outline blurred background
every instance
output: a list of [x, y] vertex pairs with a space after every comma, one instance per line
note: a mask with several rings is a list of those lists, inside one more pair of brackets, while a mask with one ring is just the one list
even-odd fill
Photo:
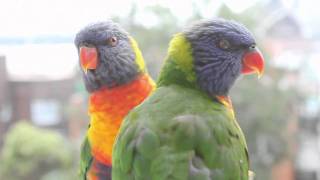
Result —
[[311, 0], [248, 0], [239, 1], [229, 0], [188, 0], [182, 1], [158, 0], [119, 0], [115, 1], [99, 0], [54, 0], [5, 0], [0, 3], [0, 148], [0, 179], [15, 180], [21, 179], [30, 180], [44, 180], [59, 179], [64, 180], [77, 179], [80, 146], [88, 123], [87, 108], [88, 95], [84, 88], [79, 72], [77, 53], [73, 41], [76, 32], [89, 23], [111, 19], [119, 23], [139, 42], [152, 77], [156, 78], [164, 59], [169, 40], [174, 33], [178, 32], [186, 25], [203, 18], [223, 17], [236, 20], [246, 25], [255, 35], [265, 57], [266, 63], [265, 75], [259, 80], [254, 76], [243, 77], [237, 82], [231, 94], [236, 111], [236, 115], [246, 136], [248, 145], [252, 170], [256, 172], [256, 180], [320, 180], [320, 27], [320, 20], [319, 2]]

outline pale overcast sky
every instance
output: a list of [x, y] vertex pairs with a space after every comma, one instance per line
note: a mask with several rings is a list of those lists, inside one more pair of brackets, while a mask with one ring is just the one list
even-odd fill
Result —
[[[154, 24], [154, 20], [150, 14], [145, 14], [144, 8], [150, 6], [158, 4], [170, 8], [173, 13], [182, 21], [186, 19], [190, 16], [193, 9], [194, 2], [196, 2], [204, 16], [211, 17], [215, 11], [219, 8], [221, 1], [212, 1], [206, 6], [197, 0], [180, 1], [166, 0], [3, 0], [0, 5], [0, 20], [1, 24], [0, 37], [17, 37], [25, 39], [32, 38], [37, 36], [56, 35], [69, 36], [73, 37], [78, 30], [89, 23], [106, 20], [113, 16], [126, 16], [135, 1], [139, 12], [138, 17], [146, 26]], [[75, 47], [70, 43], [62, 44], [44, 44], [0, 45], [0, 54], [5, 54], [7, 61], [7, 66], [10, 78], [14, 80], [30, 80], [59, 79], [70, 76], [74, 72], [78, 59]], [[238, 12], [252, 5], [256, 1], [246, 0], [235, 4], [236, 1], [228, 0], [230, 6]]]
[[[186, 19], [191, 14], [194, 1], [202, 10], [203, 16], [212, 16], [212, 13], [220, 6], [221, 2], [220, 0], [209, 1], [209, 5], [204, 7], [199, 1], [195, 0], [173, 1], [175, 0], [2, 0], [0, 8], [0, 19], [1, 25], [0, 36], [16, 36], [23, 37], [53, 34], [74, 34], [78, 29], [87, 24], [92, 22], [104, 20], [109, 18], [113, 15], [120, 16], [126, 15], [129, 11], [132, 3], [136, 1], [138, 9], [140, 9], [157, 4], [170, 8], [174, 14], [182, 20]], [[227, 0], [228, 5], [236, 11], [240, 11], [248, 7], [256, 2], [256, 0], [243, 0], [241, 1]], [[144, 16], [143, 21], [147, 24], [153, 23], [148, 21], [148, 16]]]
[[[205, 17], [211, 17], [213, 13], [220, 6], [221, 2], [226, 3], [234, 12], [240, 12], [254, 4], [257, 0], [243, 0], [239, 1], [233, 0], [207, 0], [209, 4], [205, 5], [198, 0], [185, 0], [181, 1], [177, 0], [3, 0], [0, 4], [0, 23], [1, 21], [0, 37], [16, 36], [21, 37], [26, 37], [53, 34], [61, 34], [65, 35], [74, 34], [78, 29], [91, 22], [100, 21], [110, 18], [112, 15], [123, 16], [128, 13], [133, 2], [135, 2], [140, 10], [143, 10], [145, 7], [157, 4], [170, 8], [173, 13], [182, 21], [190, 15], [195, 4], [198, 6]], [[303, 23], [314, 24], [320, 24], [317, 20], [320, 16], [320, 11], [314, 7], [319, 7], [320, 1], [312, 0], [281, 0], [285, 6], [300, 18]], [[142, 15], [145, 18], [140, 20], [148, 24], [152, 24], [152, 19]], [[143, 13], [147, 11], [139, 11]], [[269, 1], [267, 0], [259, 0], [262, 1]]]
[[[112, 16], [126, 16], [131, 7], [132, 3], [136, 2], [139, 13], [137, 18], [146, 25], [151, 27], [155, 22], [153, 17], [144, 10], [146, 7], [158, 4], [170, 8], [174, 15], [178, 17], [180, 21], [186, 20], [190, 16], [195, 4], [200, 8], [203, 16], [208, 18], [213, 16], [215, 12], [224, 1], [233, 11], [240, 12], [253, 5], [257, 0], [243, 0], [239, 1], [233, 0], [207, 0], [208, 4], [200, 3], [205, 1], [193, 0], [93, 0], [3, 0], [0, 4], [0, 20], [1, 24], [0, 33], [0, 37], [20, 37], [26, 39], [37, 36], [54, 35], [59, 35], [73, 37], [78, 30], [89, 23], [108, 19]], [[44, 44], [35, 45], [29, 44], [8, 46], [3, 43], [0, 47], [0, 54], [5, 54], [7, 58], [7, 65], [10, 76], [14, 79], [28, 79], [31, 77], [47, 77], [50, 79], [59, 79], [70, 75], [77, 63], [77, 55], [73, 44], [58, 44], [54, 45]], [[320, 6], [320, 1], [312, 0], [281, 0], [290, 13], [291, 12], [305, 25], [304, 30], [310, 34], [314, 31], [319, 29], [320, 20], [320, 11], [314, 8]], [[261, 1], [269, 1], [267, 0], [258, 0]]]

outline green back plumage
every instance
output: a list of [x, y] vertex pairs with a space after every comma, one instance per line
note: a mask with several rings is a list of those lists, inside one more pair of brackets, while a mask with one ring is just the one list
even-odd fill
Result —
[[187, 180], [208, 180], [212, 179], [217, 180], [248, 180], [248, 161], [247, 150], [244, 136], [232, 113], [232, 110], [219, 103], [214, 101], [199, 89], [196, 83], [196, 76], [193, 70], [193, 62], [190, 45], [182, 34], [177, 34], [171, 42], [169, 50], [169, 54], [161, 72], [157, 83], [158, 87], [152, 95], [139, 106], [130, 112], [124, 121], [122, 125], [113, 150], [113, 165], [112, 176], [113, 180]]
[[[136, 179], [134, 180], [151, 179], [155, 180], [170, 179], [205, 179], [212, 176], [216, 179], [247, 179], [248, 166], [246, 154], [246, 147], [243, 135], [240, 129], [237, 128], [237, 123], [233, 118], [229, 109], [218, 103], [212, 101], [198, 91], [184, 88], [175, 85], [171, 85], [166, 87], [161, 87], [146, 101], [129, 115], [122, 126], [120, 135], [117, 142], [114, 150], [113, 169], [113, 179]], [[193, 161], [195, 171], [190, 177], [189, 170], [189, 161]]]

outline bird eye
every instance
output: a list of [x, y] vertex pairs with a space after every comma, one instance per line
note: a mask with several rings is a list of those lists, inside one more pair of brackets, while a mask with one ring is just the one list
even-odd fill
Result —
[[115, 46], [116, 46], [118, 42], [117, 37], [114, 36], [107, 39], [107, 44], [114, 47]]
[[230, 44], [228, 40], [223, 39], [221, 40], [220, 40], [218, 45], [219, 47], [220, 48], [226, 50], [228, 50], [230, 48]]

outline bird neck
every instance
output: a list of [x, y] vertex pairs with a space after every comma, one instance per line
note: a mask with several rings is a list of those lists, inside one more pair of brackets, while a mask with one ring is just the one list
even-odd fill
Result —
[[104, 87], [99, 90], [94, 92], [90, 95], [89, 106], [89, 114], [95, 113], [104, 112], [102, 113], [116, 114], [123, 117], [134, 107], [142, 102], [149, 94], [154, 88], [154, 84], [152, 80], [148, 74], [143, 73], [143, 74], [137, 76], [137, 78], [131, 82], [123, 85], [111, 88]]
[[230, 96], [215, 96], [215, 97], [220, 103], [224, 105], [228, 108], [233, 109], [232, 101], [231, 100]]
[[129, 39], [133, 50], [135, 54], [135, 62], [138, 67], [140, 72], [144, 72], [147, 73], [146, 66], [145, 68], [145, 63], [144, 59], [137, 42], [135, 41], [133, 37], [129, 36]]
[[226, 96], [220, 95], [222, 96], [215, 96], [215, 98], [214, 99], [226, 107], [230, 112], [233, 118], [235, 117], [235, 115], [232, 103], [230, 96]]
[[193, 88], [197, 89], [196, 78], [193, 63], [192, 51], [190, 43], [188, 41], [182, 33], [177, 33], [170, 42], [168, 52], [168, 56], [163, 67], [161, 71], [157, 82], [157, 86], [165, 86], [171, 84], [181, 85], [186, 87]]

